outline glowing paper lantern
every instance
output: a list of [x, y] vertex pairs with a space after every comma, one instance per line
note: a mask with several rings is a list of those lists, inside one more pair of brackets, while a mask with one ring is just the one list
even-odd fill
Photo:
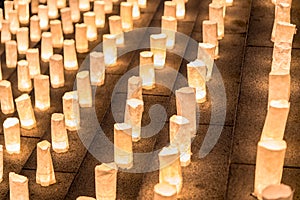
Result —
[[5, 18], [7, 20], [9, 20], [9, 12], [14, 9], [14, 1], [5, 0], [4, 3]]
[[18, 53], [21, 54], [26, 54], [27, 51], [29, 47], [29, 31], [27, 27], [23, 27], [18, 29], [16, 39], [17, 37], [17, 43]]
[[105, 76], [105, 71], [104, 56], [102, 52], [91, 52], [90, 55], [90, 75], [91, 83], [92, 85], [96, 85], [100, 86], [104, 84]]
[[109, 22], [110, 34], [111, 34], [115, 35], [116, 39], [116, 45], [119, 46], [123, 46], [124, 44], [124, 34], [122, 28], [122, 21], [120, 16], [113, 15], [115, 16], [110, 16], [109, 18]]
[[11, 118], [8, 118], [4, 121], [3, 126], [5, 142], [5, 147], [8, 153], [11, 154], [15, 153], [18, 154], [20, 153], [20, 124], [18, 118], [14, 117], [9, 117]]
[[30, 17], [29, 10], [29, 3], [26, 1], [19, 1], [18, 4], [18, 14], [19, 22], [22, 24], [27, 25], [29, 22], [29, 15]]
[[61, 12], [61, 16], [63, 31], [64, 34], [70, 34], [74, 32], [73, 23], [72, 24], [71, 13], [71, 9], [69, 8], [63, 8], [59, 11]]
[[1, 80], [0, 82], [0, 86], [1, 104], [1, 110], [3, 114], [7, 114], [14, 113], [14, 105], [12, 92], [11, 83], [9, 81], [5, 80]]
[[21, 60], [19, 61], [18, 62], [17, 72], [18, 80], [18, 90], [20, 90], [22, 92], [28, 92], [32, 90], [32, 84], [30, 76], [28, 62], [25, 60]]
[[10, 200], [15, 199], [29, 200], [29, 195], [28, 182], [28, 178], [24, 176], [17, 174], [13, 172], [10, 172], [9, 175], [9, 187], [10, 193], [9, 191], [10, 196]]
[[40, 109], [38, 110], [44, 111], [50, 108], [50, 89], [49, 76], [45, 75], [36, 75], [34, 78], [34, 84], [35, 102], [35, 108]]
[[70, 92], [66, 92], [62, 98], [63, 106], [63, 111], [65, 118], [65, 125], [68, 130], [73, 131], [78, 130], [80, 127], [80, 114], [79, 107], [78, 96], [77, 91], [72, 91]]
[[153, 61], [153, 53], [150, 51], [144, 51], [140, 53], [140, 60], [139, 71], [139, 75], [142, 79], [142, 88], [145, 89], [153, 89], [155, 86], [155, 73]]
[[66, 0], [57, 0], [57, 6], [60, 10], [61, 9], [66, 7]]
[[113, 7], [113, 5], [112, 0], [104, 0], [105, 4], [104, 11], [105, 9], [105, 13], [112, 13]]
[[154, 196], [153, 200], [176, 200], [177, 198], [177, 192], [176, 187], [173, 186], [169, 184], [165, 183], [159, 183], [154, 186]]
[[51, 136], [52, 146], [53, 150], [57, 153], [63, 153], [68, 151], [69, 147], [68, 137], [66, 127], [65, 129], [65, 124], [64, 115], [61, 113], [53, 113], [51, 117]]
[[180, 163], [179, 156], [179, 152], [177, 148], [173, 147], [169, 146], [171, 147], [165, 147], [160, 151], [158, 155], [159, 157], [159, 167], [160, 165], [159, 172], [159, 182], [162, 183], [166, 183], [176, 187], [177, 193], [177, 194], [180, 193], [182, 186], [182, 176]]
[[155, 69], [160, 69], [164, 68], [166, 57], [166, 44], [167, 38], [166, 34], [162, 34], [164, 33], [160, 34], [154, 34], [150, 35], [150, 42], [151, 52], [153, 52], [154, 64]]
[[22, 94], [22, 95], [15, 99], [16, 106], [19, 118], [20, 118], [21, 126], [22, 128], [27, 129], [31, 129], [35, 127], [36, 126], [36, 122], [35, 117], [32, 106], [30, 96], [27, 94]]
[[31, 13], [36, 14], [38, 13], [39, 0], [31, 0]]
[[82, 71], [78, 73], [77, 73], [76, 77], [77, 83], [77, 87], [79, 103], [80, 107], [92, 107], [92, 91], [90, 81], [89, 71]]
[[87, 24], [86, 26], [83, 22], [82, 24], [76, 24], [75, 27], [75, 35], [76, 49], [78, 53], [84, 53], [88, 51], [88, 47], [87, 32]]
[[272, 32], [271, 41], [273, 41], [274, 43], [275, 39], [276, 27], [278, 22], [283, 22], [290, 23], [290, 15], [291, 5], [287, 3], [280, 3], [276, 5], [275, 10], [275, 15], [273, 27]]
[[116, 64], [117, 60], [117, 51], [116, 40], [116, 36], [111, 34], [104, 34], [103, 37], [103, 47], [104, 61], [106, 66], [111, 66], [115, 64]]
[[124, 122], [128, 124], [132, 127], [132, 141], [135, 142], [139, 141], [141, 138], [141, 124], [142, 116], [144, 109], [144, 104], [142, 100], [136, 99], [127, 99], [126, 104], [125, 115]]
[[185, 15], [185, 4], [184, 0], [173, 0], [176, 4], [176, 18], [179, 19], [184, 19]]
[[104, 163], [95, 167], [95, 178], [96, 198], [98, 199], [116, 199], [116, 195], [117, 177], [117, 167], [115, 163]]
[[124, 32], [127, 32], [133, 30], [133, 23], [132, 12], [133, 8], [132, 7], [133, 5], [131, 3], [127, 2], [121, 2], [120, 7], [121, 5], [120, 10], [120, 15], [122, 19], [122, 27]]
[[189, 120], [181, 116], [175, 115], [173, 115], [170, 119], [170, 144], [178, 148], [180, 155], [180, 160], [181, 166], [187, 166], [190, 164], [191, 160], [191, 134], [189, 131]]
[[257, 198], [262, 199], [262, 193], [263, 189], [272, 184], [280, 184], [282, 176], [284, 161], [285, 154], [287, 146], [285, 141], [281, 140], [281, 141], [268, 140], [266, 141], [260, 141], [258, 144], [257, 154], [256, 161], [255, 178], [254, 189], [254, 194]]
[[203, 61], [205, 64], [207, 68], [206, 79], [206, 81], [208, 81], [210, 80], [212, 75], [214, 62], [215, 52], [216, 46], [208, 43], [199, 43], [198, 46], [197, 60]]
[[79, 0], [69, 0], [69, 6], [71, 10], [71, 16], [72, 22], [76, 23], [77, 22], [80, 20], [80, 15], [79, 4]]
[[57, 5], [57, 0], [47, 0], [48, 11], [48, 15], [49, 19], [54, 19], [58, 18], [59, 15]]
[[51, 32], [44, 32], [43, 34], [42, 32], [41, 49], [41, 58], [43, 62], [49, 62], [50, 58], [53, 54], [52, 37], [52, 36]]
[[143, 100], [142, 93], [142, 78], [137, 76], [133, 76], [128, 79], [127, 100], [128, 99], [132, 99], [132, 98], [136, 99]]
[[275, 40], [275, 44], [283, 42], [292, 44], [294, 35], [296, 32], [296, 25], [284, 22], [278, 22], [276, 26]]
[[138, 4], [138, 0], [128, 0], [126, 1], [132, 3], [133, 8], [132, 13], [133, 20], [136, 20], [140, 18], [140, 9]]
[[40, 26], [41, 30], [45, 31], [49, 29], [49, 23], [48, 10], [48, 6], [43, 5], [39, 5], [38, 8], [38, 16], [40, 19]]
[[58, 54], [54, 54], [54, 55], [50, 57], [49, 67], [50, 77], [51, 86], [54, 88], [64, 87], [64, 81], [65, 83], [64, 74], [63, 58], [62, 56]]
[[291, 59], [292, 45], [291, 43], [279, 42], [281, 43], [276, 43], [274, 44], [272, 60], [272, 71], [276, 71], [282, 73], [290, 73]]
[[175, 37], [177, 30], [177, 22], [176, 18], [172, 17], [162, 16], [162, 33], [166, 35], [167, 37], [166, 45], [167, 49], [173, 49], [175, 45]]
[[51, 144], [47, 141], [46, 140], [39, 142], [37, 145], [37, 160], [36, 179], [36, 183], [39, 184], [44, 187], [54, 184], [56, 181], [53, 166], [50, 150]]
[[114, 125], [114, 160], [118, 167], [122, 168], [123, 169], [130, 169], [133, 165], [133, 161], [132, 142], [132, 130], [131, 126], [125, 123], [117, 123], [115, 124]]
[[214, 45], [215, 45], [215, 54], [214, 59], [217, 59], [219, 56], [219, 50], [218, 33], [217, 22], [214, 21], [204, 20], [202, 26], [203, 43], [208, 43]]
[[16, 34], [20, 26], [18, 16], [17, 10], [13, 10], [9, 11], [9, 29], [12, 34]]
[[223, 10], [224, 6], [221, 4], [216, 3], [212, 3], [210, 4], [209, 5], [209, 20], [217, 22], [218, 34], [218, 39], [222, 39], [224, 36], [224, 21]]
[[78, 68], [78, 64], [76, 52], [75, 45], [75, 43], [73, 39], [69, 39], [71, 40], [64, 40], [63, 47], [64, 57], [64, 68], [67, 70], [77, 70]]
[[33, 15], [35, 16], [30, 17], [30, 40], [33, 42], [39, 42], [41, 38], [41, 32], [40, 23], [40, 19], [37, 15]]
[[89, 0], [79, 0], [79, 10], [85, 12], [85, 11], [89, 11], [90, 9], [90, 4]]
[[289, 101], [290, 97], [290, 82], [291, 82], [289, 73], [285, 73], [285, 74], [275, 72], [271, 72], [269, 75], [269, 87], [268, 100], [269, 104], [272, 100], [284, 100]]
[[262, 194], [262, 200], [293, 200], [293, 193], [294, 193], [290, 186], [282, 184], [277, 184], [273, 185], [270, 185], [263, 189]]
[[269, 140], [271, 139], [276, 140], [282, 140], [283, 138], [286, 124], [290, 106], [289, 102], [285, 100], [274, 100], [270, 102], [268, 111], [264, 126], [261, 137], [261, 140]]
[[29, 71], [31, 79], [32, 78], [37, 75], [40, 74], [40, 66], [39, 53], [39, 49], [37, 48], [30, 48], [32, 49], [28, 49], [26, 53], [26, 59], [28, 63]]
[[16, 68], [17, 62], [17, 45], [16, 41], [12, 40], [5, 42], [5, 48], [6, 60], [6, 64], [8, 68]]
[[103, 1], [94, 1], [94, 6], [95, 20], [97, 21], [95, 21], [97, 28], [103, 28], [105, 24], [105, 12], [104, 8], [105, 6], [105, 2]]
[[6, 42], [11, 40], [10, 25], [9, 21], [7, 20], [3, 20], [2, 22], [1, 37], [1, 43], [6, 43]]
[[172, 17], [176, 18], [176, 2], [174, 1], [165, 1], [164, 4], [164, 12], [163, 16], [170, 17]]
[[83, 14], [84, 20], [84, 22], [87, 26], [87, 37], [88, 41], [95, 41], [97, 38], [97, 29], [95, 21], [95, 13], [93, 12], [87, 12]]
[[59, 20], [51, 20], [50, 23], [50, 28], [52, 36], [52, 46], [55, 48], [62, 48], [63, 46], [63, 39], [64, 41], [63, 35], [61, 21]]
[[191, 138], [195, 137], [196, 135], [197, 130], [196, 125], [196, 110], [197, 106], [196, 99], [195, 89], [190, 87], [185, 87], [181, 88], [175, 92], [176, 96], [176, 103], [177, 115], [184, 117], [189, 120], [190, 124], [190, 128], [189, 129], [191, 134]]

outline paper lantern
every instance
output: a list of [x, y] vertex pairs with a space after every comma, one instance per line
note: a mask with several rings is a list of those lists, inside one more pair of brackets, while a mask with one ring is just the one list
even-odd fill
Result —
[[223, 6], [223, 17], [225, 17], [226, 11], [226, 0], [213, 0], [212, 3], [214, 4], [218, 4]]
[[79, 0], [69, 0], [69, 6], [71, 10], [71, 18], [73, 23], [79, 22], [80, 20], [80, 16], [81, 18], [80, 13], [79, 4]]
[[112, 66], [116, 64], [117, 60], [117, 51], [116, 40], [116, 36], [111, 34], [104, 34], [103, 37], [103, 47], [104, 61], [106, 66]]
[[51, 85], [53, 88], [57, 88], [65, 86], [64, 85], [65, 80], [64, 77], [64, 73], [63, 58], [62, 56], [58, 54], [54, 54], [54, 55], [50, 57], [49, 68], [50, 79]]
[[1, 104], [1, 110], [3, 114], [9, 114], [14, 113], [14, 105], [12, 92], [11, 83], [9, 81], [5, 80], [1, 80], [0, 82], [0, 86]]
[[273, 27], [272, 32], [271, 41], [273, 41], [274, 43], [275, 39], [276, 27], [278, 22], [283, 22], [290, 23], [290, 15], [291, 5], [287, 3], [280, 3], [276, 5], [275, 10], [275, 15]]
[[212, 3], [210, 4], [209, 5], [209, 20], [212, 21], [217, 22], [218, 36], [218, 38], [219, 40], [223, 38], [224, 36], [224, 19], [223, 12], [224, 6], [221, 4], [216, 3]]
[[275, 33], [275, 44], [283, 42], [283, 43], [287, 43], [291, 44], [293, 43], [293, 39], [294, 35], [296, 32], [296, 25], [284, 22], [277, 22]]
[[50, 29], [52, 36], [52, 46], [55, 48], [62, 48], [63, 46], [63, 41], [64, 39], [62, 29], [61, 21], [59, 20], [51, 20], [50, 23]]
[[78, 53], [84, 53], [88, 51], [88, 47], [87, 32], [87, 25], [83, 24], [76, 24], [75, 27], [75, 35], [76, 49]]
[[290, 73], [291, 59], [292, 45], [293, 44], [289, 43], [279, 42], [281, 43], [276, 43], [274, 44], [272, 60], [272, 70], [270, 71], [276, 72], [274, 71], [281, 73]]
[[94, 6], [95, 20], [97, 21], [95, 21], [97, 28], [103, 28], [105, 24], [105, 12], [104, 8], [105, 6], [105, 2], [103, 1], [94, 1]]
[[52, 36], [51, 32], [44, 32], [43, 34], [42, 32], [41, 49], [41, 58], [43, 62], [49, 62], [50, 58], [53, 54], [52, 37]]
[[43, 5], [39, 5], [38, 8], [38, 16], [40, 19], [40, 26], [41, 30], [46, 31], [49, 29], [49, 23], [48, 10], [48, 6]]
[[95, 21], [95, 13], [93, 12], [87, 12], [83, 14], [84, 20], [84, 22], [87, 26], [87, 37], [88, 41], [93, 41], [97, 40], [97, 29]]
[[179, 19], [184, 19], [185, 15], [185, 1], [183, 0], [173, 0], [176, 4], [176, 18]]
[[63, 32], [65, 34], [70, 34], [74, 32], [73, 23], [72, 24], [71, 13], [71, 9], [69, 8], [63, 8], [59, 11], [61, 12], [61, 16]]
[[31, 0], [31, 13], [33, 14], [37, 14], [38, 12], [39, 0]]
[[131, 9], [133, 9], [132, 12], [132, 16], [133, 20], [136, 20], [140, 18], [140, 9], [138, 4], [138, 0], [128, 0], [126, 1], [132, 3], [133, 8]]
[[285, 141], [281, 140], [282, 141], [268, 140], [266, 141], [260, 141], [258, 144], [257, 154], [256, 161], [255, 178], [254, 189], [254, 194], [258, 199], [262, 199], [262, 193], [263, 189], [272, 184], [280, 184], [282, 176], [284, 161], [285, 154], [287, 146]]
[[48, 141], [44, 140], [37, 144], [37, 160], [36, 179], [36, 183], [42, 185], [40, 186], [46, 187], [55, 183], [56, 183], [52, 160], [50, 152], [50, 149], [51, 145]]
[[35, 108], [36, 108], [41, 111], [44, 111], [50, 108], [50, 89], [49, 76], [45, 75], [36, 75], [34, 78], [34, 85], [35, 103]]
[[142, 116], [144, 109], [144, 103], [142, 100], [136, 99], [127, 99], [126, 104], [125, 115], [124, 122], [128, 124], [132, 127], [132, 141], [135, 142], [139, 141], [141, 138], [141, 124]]
[[19, 118], [20, 118], [21, 126], [22, 128], [27, 129], [31, 129], [35, 127], [36, 126], [36, 122], [35, 117], [32, 106], [30, 96], [27, 94], [22, 94], [22, 95], [15, 99], [16, 106]]
[[122, 28], [122, 21], [120, 16], [113, 15], [115, 16], [109, 16], [109, 22], [110, 34], [111, 34], [115, 35], [116, 39], [116, 45], [119, 47], [124, 45], [124, 34]]
[[21, 60], [19, 61], [18, 62], [17, 72], [18, 80], [18, 90], [20, 90], [22, 92], [30, 92], [32, 89], [32, 84], [30, 76], [28, 62], [25, 60]]
[[218, 33], [217, 22], [208, 20], [204, 20], [202, 26], [203, 43], [208, 43], [214, 45], [215, 45], [215, 50], [214, 59], [217, 59], [219, 56], [219, 50]]
[[30, 40], [33, 42], [39, 42], [41, 38], [41, 32], [40, 23], [40, 19], [37, 15], [33, 15], [35, 16], [30, 17]]
[[182, 176], [180, 163], [179, 156], [179, 152], [177, 148], [173, 147], [169, 146], [171, 147], [165, 147], [160, 151], [158, 155], [159, 157], [159, 167], [160, 165], [159, 172], [159, 182], [162, 183], [166, 183], [176, 187], [177, 193], [178, 194], [180, 193], [182, 186]]
[[29, 200], [29, 193], [28, 182], [28, 178], [24, 176], [17, 174], [13, 172], [10, 172], [9, 175], [9, 193], [10, 199], [16, 199]]
[[80, 71], [82, 72], [78, 72], [76, 76], [77, 83], [77, 87], [79, 103], [80, 107], [92, 107], [92, 91], [90, 81], [89, 71]]
[[150, 43], [151, 51], [153, 54], [154, 61], [154, 65], [155, 69], [160, 69], [164, 68], [166, 57], [166, 44], [167, 38], [166, 34], [162, 34], [154, 34], [150, 35]]
[[211, 79], [213, 70], [214, 62], [215, 52], [216, 46], [208, 43], [199, 43], [198, 46], [197, 60], [199, 60], [205, 63], [207, 69], [206, 76], [206, 81], [208, 81]]
[[57, 7], [58, 9], [62, 9], [66, 7], [66, 0], [57, 0]]
[[169, 184], [165, 183], [159, 183], [154, 186], [154, 196], [153, 200], [176, 200], [177, 198], [177, 192], [176, 187], [173, 186]]
[[166, 47], [168, 49], [173, 49], [175, 45], [175, 38], [177, 30], [177, 22], [176, 18], [172, 17], [162, 16], [162, 33], [166, 35], [167, 36]]
[[155, 87], [155, 73], [153, 61], [153, 53], [150, 51], [144, 51], [140, 53], [140, 60], [139, 71], [139, 75], [142, 79], [142, 88], [147, 90], [152, 89]]
[[112, 13], [113, 7], [113, 5], [112, 0], [104, 0], [105, 4], [104, 11], [105, 9], [105, 13]]
[[29, 15], [30, 17], [29, 10], [29, 3], [26, 1], [19, 1], [18, 4], [18, 14], [19, 22], [22, 24], [27, 25], [29, 22]]
[[57, 0], [47, 0], [48, 11], [48, 15], [49, 19], [54, 19], [58, 18], [59, 15], [58, 10], [57, 4]]
[[262, 200], [293, 200], [293, 193], [294, 193], [290, 186], [282, 184], [277, 184], [273, 185], [270, 185], [263, 189], [262, 194]]
[[37, 48], [30, 48], [32, 49], [28, 49], [26, 53], [26, 59], [28, 63], [29, 71], [29, 72], [31, 79], [35, 77], [36, 75], [40, 74], [40, 66], [39, 53], [39, 49]]
[[17, 62], [17, 45], [16, 41], [12, 40], [5, 42], [5, 48], [6, 62], [6, 66], [9, 68], [16, 68]]
[[9, 117], [4, 121], [3, 126], [5, 143], [5, 147], [8, 153], [11, 154], [15, 154], [13, 153], [19, 154], [20, 152], [20, 139], [21, 136], [20, 131], [20, 124], [18, 118], [14, 117]]
[[7, 20], [9, 20], [9, 12], [14, 9], [14, 1], [5, 0], [4, 3], [5, 18]]
[[290, 97], [290, 84], [291, 80], [290, 75], [289, 73], [283, 73], [271, 72], [269, 75], [269, 87], [268, 100], [269, 104], [272, 100], [284, 100], [289, 101]]
[[12, 34], [16, 34], [20, 26], [18, 16], [17, 10], [13, 10], [9, 11], [9, 29]]
[[53, 113], [51, 116], [51, 136], [52, 146], [53, 150], [57, 153], [63, 153], [68, 151], [69, 147], [68, 137], [66, 127], [65, 129], [65, 124], [64, 115], [61, 113]]
[[26, 54], [27, 51], [29, 47], [29, 29], [27, 27], [23, 27], [18, 29], [16, 37], [17, 41], [17, 46], [19, 55], [20, 54]]
[[68, 130], [73, 131], [78, 130], [80, 127], [80, 112], [79, 107], [78, 96], [77, 91], [72, 91], [70, 92], [66, 92], [62, 98], [63, 106], [63, 111], [65, 118], [65, 125]]
[[95, 178], [96, 198], [99, 199], [116, 199], [116, 195], [117, 177], [117, 171], [118, 171], [117, 167], [115, 163], [104, 163], [95, 167]]
[[90, 4], [89, 0], [79, 0], [79, 10], [83, 12], [91, 10], [90, 9]]
[[191, 160], [191, 134], [189, 131], [190, 126], [189, 121], [189, 120], [181, 116], [175, 115], [173, 115], [170, 119], [170, 132], [169, 130], [170, 136], [170, 144], [178, 149], [180, 154], [180, 162], [181, 166], [187, 166], [190, 164]]
[[133, 76], [128, 79], [127, 99], [132, 99], [132, 98], [136, 99], [143, 100], [142, 93], [142, 78], [137, 76]]
[[7, 20], [3, 20], [2, 22], [1, 37], [1, 43], [6, 43], [6, 42], [11, 40], [10, 25], [9, 21]]
[[91, 84], [94, 85], [100, 86], [104, 84], [105, 76], [105, 71], [104, 56], [102, 52], [91, 52], [90, 55], [90, 74]]
[[197, 107], [196, 98], [195, 89], [190, 87], [185, 87], [181, 88], [175, 92], [176, 96], [176, 103], [177, 115], [184, 117], [189, 120], [190, 124], [190, 129], [191, 136], [192, 138], [196, 136], [197, 129], [196, 126], [196, 111]]
[[122, 27], [124, 32], [127, 32], [133, 30], [133, 25], [132, 10], [133, 5], [131, 3], [127, 2], [121, 2], [120, 7], [121, 5], [120, 10], [120, 15], [122, 19]]
[[176, 2], [174, 1], [165, 1], [164, 4], [164, 12], [163, 16], [170, 17], [172, 17], [176, 18]]
[[73, 39], [68, 39], [70, 40], [64, 40], [63, 46], [64, 58], [64, 68], [67, 70], [77, 70], [78, 68], [78, 64], [76, 52], [75, 45], [75, 43]]
[[125, 123], [117, 123], [115, 124], [114, 125], [114, 160], [118, 167], [122, 168], [123, 169], [128, 169], [132, 168], [133, 164], [132, 140], [132, 130], [131, 126]]

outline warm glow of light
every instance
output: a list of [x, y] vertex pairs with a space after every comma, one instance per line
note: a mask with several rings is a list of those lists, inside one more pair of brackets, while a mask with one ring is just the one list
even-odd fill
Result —
[[4, 121], [3, 126], [5, 142], [5, 147], [8, 153], [11, 154], [15, 153], [19, 154], [20, 152], [20, 126], [18, 118], [14, 117], [9, 117], [11, 118], [8, 118]]
[[113, 4], [112, 0], [104, 0], [105, 4], [104, 11], [105, 9], [105, 13], [112, 13], [113, 8]]
[[173, 0], [176, 4], [176, 18], [179, 19], [184, 19], [185, 15], [185, 1], [183, 0]]
[[90, 82], [90, 78], [89, 71], [81, 71], [77, 73], [76, 77], [77, 83], [77, 87], [79, 103], [80, 107], [92, 107], [92, 91]]
[[95, 21], [97, 28], [103, 28], [105, 24], [105, 12], [104, 8], [105, 6], [105, 2], [103, 1], [94, 1], [94, 10], [96, 21]]
[[54, 19], [58, 18], [59, 15], [57, 5], [57, 0], [47, 0], [48, 11], [48, 15], [49, 19]]
[[18, 29], [16, 37], [17, 37], [17, 43], [18, 53], [21, 54], [26, 54], [27, 49], [28, 51], [29, 45], [29, 29], [27, 27], [23, 27]]
[[142, 93], [142, 78], [138, 76], [133, 76], [128, 79], [128, 80], [127, 99], [131, 99], [133, 98], [141, 100], [143, 100]]
[[212, 58], [217, 59], [219, 56], [219, 48], [218, 35], [217, 22], [214, 21], [204, 20], [202, 25], [202, 29], [203, 43], [207, 43], [211, 44], [215, 46], [215, 50], [214, 57]]
[[153, 54], [154, 61], [154, 65], [155, 69], [160, 69], [164, 68], [166, 56], [166, 44], [167, 38], [166, 34], [162, 34], [152, 34], [150, 37], [150, 43], [151, 51]]
[[28, 63], [26, 60], [22, 60], [18, 61], [17, 73], [18, 79], [18, 90], [20, 90], [22, 92], [30, 92], [32, 89], [32, 84], [30, 76], [29, 68]]
[[43, 62], [49, 62], [50, 57], [53, 55], [52, 37], [52, 34], [49, 32], [45, 32], [43, 33], [42, 33], [41, 50], [41, 58]]
[[76, 48], [77, 52], [82, 53], [84, 53], [88, 51], [88, 47], [87, 32], [87, 24], [86, 26], [83, 22], [82, 24], [76, 24], [75, 27], [76, 28], [75, 32], [75, 36]]
[[79, 107], [78, 96], [77, 91], [72, 91], [70, 92], [66, 92], [62, 98], [63, 104], [63, 111], [65, 118], [65, 125], [68, 130], [73, 131], [78, 130], [80, 127], [80, 114]]
[[37, 48], [30, 48], [32, 49], [28, 49], [26, 53], [26, 59], [28, 62], [30, 77], [33, 78], [37, 75], [40, 74], [40, 66], [39, 53], [39, 49]]
[[103, 47], [104, 61], [106, 66], [111, 66], [115, 64], [116, 64], [117, 60], [117, 53], [116, 40], [116, 36], [111, 34], [104, 34], [103, 37]]
[[18, 1], [18, 10], [17, 8], [18, 12], [19, 22], [22, 24], [27, 25], [29, 22], [29, 3], [26, 1]]
[[66, 6], [66, 0], [57, 0], [57, 6], [59, 9], [67, 7]]
[[113, 15], [115, 16], [110, 16], [109, 18], [109, 22], [110, 34], [111, 34], [115, 35], [116, 39], [116, 42], [117, 46], [123, 46], [124, 42], [124, 34], [122, 28], [122, 20], [120, 16]]
[[173, 49], [175, 45], [175, 37], [177, 30], [177, 22], [176, 18], [172, 17], [163, 16], [162, 19], [162, 33], [166, 34], [167, 38], [167, 40], [166, 45], [167, 49]]
[[35, 127], [36, 126], [36, 122], [32, 106], [30, 96], [27, 94], [22, 94], [22, 95], [15, 99], [17, 110], [20, 119], [21, 125], [21, 127], [27, 129], [31, 129]]
[[9, 81], [5, 80], [1, 80], [0, 83], [0, 87], [1, 105], [1, 110], [3, 114], [7, 114], [14, 113], [14, 105], [12, 92], [11, 83]]
[[53, 113], [51, 117], [51, 136], [52, 146], [53, 150], [57, 153], [63, 153], [68, 151], [69, 147], [68, 137], [66, 127], [65, 129], [65, 124], [64, 115], [61, 113]]
[[138, 6], [141, 8], [146, 8], [147, 6], [147, 0], [138, 0]]
[[48, 6], [43, 5], [39, 5], [38, 8], [38, 16], [40, 19], [40, 26], [41, 30], [45, 31], [49, 29], [49, 23], [48, 10]]
[[90, 75], [91, 83], [92, 85], [96, 85], [100, 86], [104, 84], [105, 78], [105, 71], [104, 56], [102, 52], [91, 52], [90, 55]]
[[72, 24], [71, 13], [71, 9], [69, 8], [63, 8], [59, 11], [61, 12], [61, 17], [63, 30], [64, 34], [70, 34], [74, 32], [73, 23]]
[[71, 10], [71, 16], [72, 22], [76, 23], [76, 22], [80, 21], [80, 15], [79, 4], [79, 0], [69, 0], [69, 6]]
[[164, 4], [164, 12], [163, 16], [170, 17], [172, 17], [176, 18], [176, 2], [174, 1], [165, 1]]
[[29, 198], [29, 197], [28, 178], [24, 176], [17, 174], [13, 172], [10, 172], [9, 175], [9, 193], [10, 199], [21, 199], [28, 200]]
[[275, 42], [276, 29], [277, 23], [280, 22], [290, 23], [290, 18], [291, 14], [290, 13], [291, 9], [291, 5], [287, 3], [280, 3], [276, 5], [275, 11], [275, 15], [273, 27], [272, 32], [271, 41]]
[[97, 38], [97, 29], [95, 21], [95, 13], [93, 12], [87, 12], [83, 14], [84, 20], [84, 22], [87, 26], [87, 37], [88, 41], [95, 41]]
[[39, 42], [41, 38], [40, 20], [40, 18], [36, 15], [35, 15], [30, 18], [30, 40], [33, 42]]
[[76, 52], [75, 45], [75, 43], [73, 39], [69, 39], [71, 40], [64, 40], [64, 44], [63, 48], [64, 54], [64, 68], [67, 70], [77, 70], [78, 68], [78, 64]]
[[5, 17], [6, 20], [9, 20], [9, 12], [14, 9], [14, 1], [6, 1], [8, 0], [4, 1], [4, 5]]
[[136, 20], [140, 18], [140, 9], [138, 4], [138, 0], [128, 0], [126, 1], [132, 3], [133, 8], [132, 9], [132, 17], [135, 21]]
[[64, 38], [63, 36], [62, 25], [60, 20], [51, 20], [50, 23], [50, 29], [52, 36], [52, 46], [55, 48], [62, 48], [63, 46], [63, 42]]
[[58, 54], [54, 54], [54, 55], [50, 57], [49, 67], [51, 87], [56, 88], [63, 87], [65, 82], [64, 75], [63, 57], [62, 56]]
[[276, 184], [274, 185], [270, 185], [263, 189], [262, 194], [262, 198], [265, 199], [277, 199], [292, 200], [293, 198], [293, 194], [294, 192], [290, 186], [282, 184]]
[[16, 68], [17, 64], [17, 45], [16, 41], [12, 40], [5, 42], [5, 44], [6, 64], [8, 68]]
[[165, 183], [159, 183], [154, 186], [154, 196], [153, 200], [160, 200], [164, 199], [173, 200], [177, 199], [177, 192], [176, 187], [173, 186], [169, 184]]
[[1, 43], [5, 43], [11, 40], [11, 34], [9, 28], [10, 30], [10, 24], [8, 20], [3, 20], [2, 22], [1, 37]]
[[49, 76], [45, 75], [36, 75], [34, 78], [34, 83], [35, 101], [35, 107], [40, 110], [43, 111], [44, 111], [50, 108], [50, 89]]
[[120, 7], [121, 5], [120, 10], [120, 15], [122, 19], [122, 27], [124, 32], [127, 32], [132, 30], [133, 28], [133, 23], [132, 12], [133, 8], [131, 7], [133, 7], [132, 3], [126, 2], [121, 2]]
[[150, 51], [144, 51], [140, 53], [140, 60], [139, 75], [142, 79], [142, 85], [143, 89], [153, 89], [155, 86], [155, 72], [153, 62], [153, 53]]
[[222, 39], [224, 36], [224, 6], [222, 4], [216, 3], [212, 3], [210, 4], [209, 5], [209, 20], [217, 22], [218, 34], [218, 39]]
[[233, 6], [233, 0], [226, 0], [226, 6]]

